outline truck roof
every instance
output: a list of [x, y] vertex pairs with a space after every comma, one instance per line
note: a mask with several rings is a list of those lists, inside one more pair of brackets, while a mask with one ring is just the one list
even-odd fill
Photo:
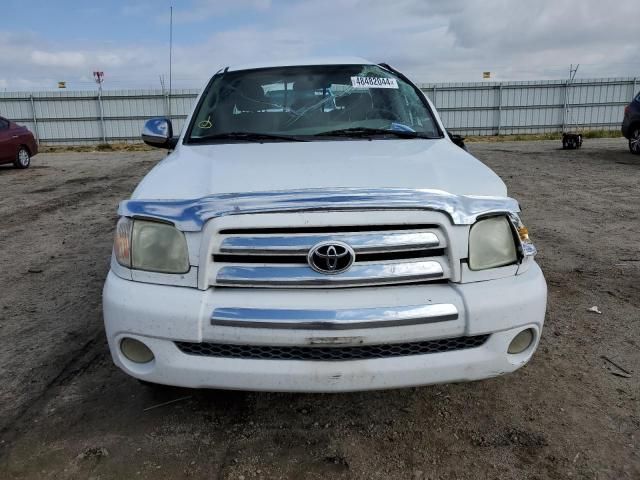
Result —
[[377, 63], [358, 57], [336, 56], [338, 57], [310, 57], [277, 61], [265, 61], [253, 63], [229, 66], [228, 71], [236, 71], [263, 68], [295, 66], [324, 65], [372, 65]]

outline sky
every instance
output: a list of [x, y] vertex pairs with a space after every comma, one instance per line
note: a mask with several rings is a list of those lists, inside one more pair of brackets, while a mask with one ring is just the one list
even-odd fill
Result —
[[638, 0], [527, 0], [129, 0], [103, 0], [96, 2], [73, 0], [0, 0], [0, 91], [53, 89], [59, 81], [66, 81], [69, 89], [96, 88], [91, 74], [95, 70], [105, 71], [104, 89], [160, 88], [162, 75], [168, 84], [169, 60], [169, 6], [173, 5], [173, 68], [172, 83], [174, 88], [201, 88], [220, 67], [260, 61], [343, 55], [363, 57], [375, 62], [388, 62], [418, 83], [437, 82], [482, 81], [482, 71], [492, 71], [492, 80], [523, 80], [567, 78], [570, 64], [580, 64], [577, 78], [640, 76]]

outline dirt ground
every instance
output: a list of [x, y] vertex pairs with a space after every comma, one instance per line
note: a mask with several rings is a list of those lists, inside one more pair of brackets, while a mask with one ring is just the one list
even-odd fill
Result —
[[[160, 152], [60, 153], [37, 155], [32, 168], [24, 172], [0, 166], [0, 478], [59, 479], [201, 478], [218, 479], [298, 478], [379, 479], [640, 479], [640, 159], [629, 154], [624, 139], [587, 140], [580, 151], [559, 151], [559, 141], [470, 144], [471, 151], [502, 175], [512, 196], [520, 200], [549, 285], [548, 313], [540, 347], [530, 364], [512, 375], [484, 381], [390, 391], [324, 395], [148, 389], [112, 366], [102, 326], [101, 290], [108, 268], [116, 206], [164, 153]], [[586, 311], [596, 304], [603, 314]], [[603, 356], [620, 365], [628, 374], [609, 363]], [[177, 402], [149, 409], [172, 399]]]

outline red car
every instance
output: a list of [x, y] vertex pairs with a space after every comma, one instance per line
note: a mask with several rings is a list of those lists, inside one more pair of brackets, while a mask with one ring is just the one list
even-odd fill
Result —
[[0, 116], [0, 164], [13, 163], [16, 168], [28, 168], [31, 161], [31, 157], [37, 154], [38, 150], [37, 144], [33, 135], [26, 127], [21, 126]]

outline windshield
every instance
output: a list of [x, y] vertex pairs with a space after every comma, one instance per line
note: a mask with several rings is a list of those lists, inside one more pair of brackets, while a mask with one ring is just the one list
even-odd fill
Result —
[[426, 103], [414, 86], [387, 70], [375, 65], [324, 66], [284, 67], [221, 73], [213, 78], [201, 98], [186, 136], [187, 143], [228, 140], [243, 141], [258, 137], [262, 140], [284, 141], [289, 138], [299, 140], [323, 140], [335, 138], [440, 138], [441, 134]]

